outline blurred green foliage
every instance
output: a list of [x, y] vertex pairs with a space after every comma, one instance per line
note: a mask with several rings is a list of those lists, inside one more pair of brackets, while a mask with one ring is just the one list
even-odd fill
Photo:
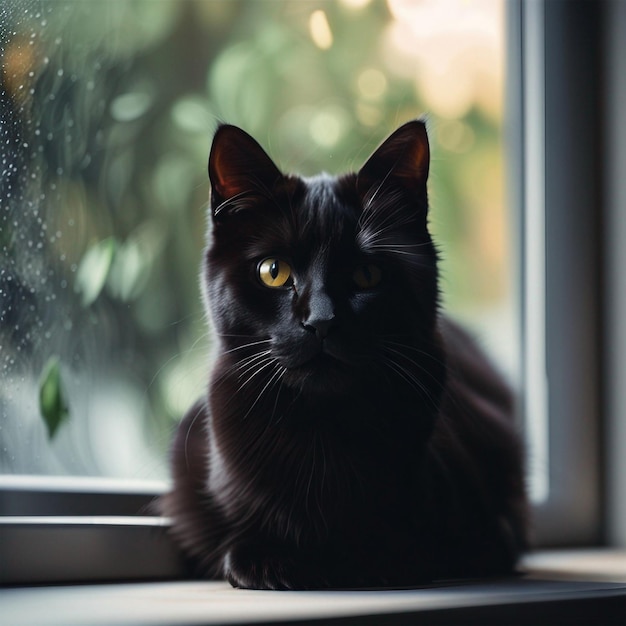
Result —
[[39, 392], [39, 404], [42, 417], [47, 427], [49, 439], [52, 439], [63, 422], [69, 418], [69, 408], [66, 397], [62, 380], [60, 363], [58, 357], [51, 357], [46, 364], [41, 376]]
[[[374, 0], [356, 9], [346, 2], [251, 0], [104, 0], [88, 2], [8, 0], [1, 33], [2, 73], [4, 162], [14, 162], [13, 176], [0, 191], [0, 301], [5, 293], [2, 317], [3, 367], [13, 372], [40, 371], [51, 353], [57, 354], [76, 379], [89, 373], [91, 385], [112, 374], [130, 381], [148, 404], [140, 416], [146, 441], [163, 456], [173, 423], [204, 388], [208, 343], [198, 289], [198, 271], [206, 225], [205, 208], [209, 190], [206, 167], [211, 135], [220, 120], [239, 125], [258, 138], [284, 170], [310, 174], [322, 170], [337, 172], [358, 168], [379, 142], [401, 122], [428, 113], [434, 154], [431, 183], [432, 223], [442, 245], [444, 287], [448, 303], [456, 310], [499, 299], [505, 290], [501, 252], [489, 257], [489, 246], [502, 247], [506, 229], [502, 226], [500, 120], [475, 105], [459, 120], [439, 118], [422, 97], [408, 71], [396, 71], [387, 53], [392, 15], [386, 2]], [[68, 410], [61, 389], [58, 361], [50, 361], [43, 379], [41, 409], [52, 437]], [[333, 42], [325, 49], [316, 44], [310, 15], [323, 9]], [[76, 414], [89, 421], [88, 401]], [[65, 471], [93, 471], [73, 467]]]

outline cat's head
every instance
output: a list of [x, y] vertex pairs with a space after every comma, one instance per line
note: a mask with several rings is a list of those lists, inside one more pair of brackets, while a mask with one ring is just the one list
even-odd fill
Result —
[[415, 375], [411, 363], [423, 362], [420, 352], [426, 354], [433, 345], [438, 301], [436, 253], [427, 228], [427, 180], [429, 165], [429, 146], [424, 122], [412, 121], [399, 128], [374, 152], [358, 172], [336, 177], [323, 174], [309, 179], [283, 173], [251, 136], [235, 126], [223, 125], [216, 131], [209, 159], [212, 222], [204, 276], [207, 298], [223, 356], [228, 354], [242, 376], [299, 389], [330, 393], [344, 391], [353, 384], [402, 376], [410, 383]]

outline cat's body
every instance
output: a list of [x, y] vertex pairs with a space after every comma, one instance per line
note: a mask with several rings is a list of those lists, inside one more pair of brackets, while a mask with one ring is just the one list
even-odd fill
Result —
[[201, 574], [226, 577], [238, 587], [289, 589], [412, 585], [435, 579], [510, 573], [525, 542], [526, 505], [521, 449], [511, 421], [512, 405], [509, 391], [471, 340], [439, 312], [436, 253], [427, 229], [428, 142], [422, 122], [410, 122], [394, 133], [356, 174], [335, 178], [323, 175], [310, 179], [282, 175], [254, 140], [235, 127], [223, 126], [216, 132], [209, 164], [212, 187], [212, 227], [203, 276], [209, 310], [217, 333], [218, 349], [207, 396], [197, 403], [182, 422], [173, 449], [174, 488], [163, 500], [163, 511], [172, 518], [174, 534]]

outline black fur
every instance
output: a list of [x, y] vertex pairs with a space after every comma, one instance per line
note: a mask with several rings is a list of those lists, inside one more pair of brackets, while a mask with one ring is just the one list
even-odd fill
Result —
[[[381, 145], [358, 173], [337, 178], [323, 175], [310, 179], [283, 175], [253, 138], [234, 126], [220, 126], [215, 135], [208, 166], [212, 185], [211, 226], [203, 273], [207, 305], [216, 332], [217, 352], [208, 391], [183, 420], [172, 451], [174, 488], [163, 500], [163, 511], [173, 520], [173, 532], [200, 575], [227, 578], [234, 586], [267, 589], [297, 589], [412, 585], [438, 579], [510, 573], [525, 542], [526, 506], [521, 448], [512, 423], [512, 402], [508, 389], [472, 341], [439, 312], [436, 251], [427, 228], [429, 148], [424, 123], [415, 120], [402, 126]], [[259, 264], [266, 258], [280, 258], [292, 268], [292, 277], [282, 288], [268, 288], [258, 277]], [[366, 272], [367, 286], [355, 283], [355, 271]]]

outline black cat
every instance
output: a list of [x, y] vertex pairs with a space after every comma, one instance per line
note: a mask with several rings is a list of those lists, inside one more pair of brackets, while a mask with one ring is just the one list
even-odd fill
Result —
[[174, 535], [201, 575], [227, 578], [234, 586], [264, 589], [300, 589], [413, 585], [437, 579], [510, 574], [525, 543], [527, 507], [521, 447], [512, 422], [512, 399], [506, 386], [468, 336], [438, 311], [437, 254], [427, 228], [429, 147], [424, 123], [414, 120], [400, 127], [376, 150], [359, 172], [335, 178], [324, 174], [308, 179], [282, 174], [255, 140], [237, 127], [223, 125], [216, 131], [209, 160], [212, 226], [203, 271], [205, 298], [216, 334], [216, 354], [207, 395], [190, 410], [180, 426], [173, 449], [173, 490], [163, 498], [163, 512], [172, 518]]

